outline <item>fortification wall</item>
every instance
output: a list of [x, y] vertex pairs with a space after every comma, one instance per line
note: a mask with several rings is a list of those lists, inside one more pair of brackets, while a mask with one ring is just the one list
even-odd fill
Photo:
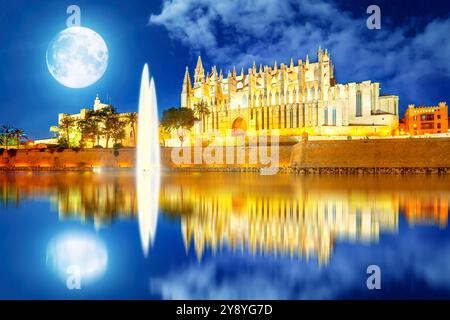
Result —
[[[115, 150], [111, 149], [88, 149], [76, 151], [70, 149], [58, 151], [56, 150], [16, 150], [8, 152], [5, 150], [0, 156], [0, 167], [4, 170], [12, 170], [10, 169], [23, 170], [32, 169], [39, 170], [54, 169], [58, 170], [65, 169], [69, 170], [88, 169], [97, 167], [118, 168], [132, 168], [135, 164], [135, 149], [129, 148]], [[203, 149], [186, 148], [182, 151], [190, 154], [189, 161], [179, 164], [172, 161], [173, 148], [161, 147], [161, 157], [162, 165], [167, 168], [218, 168], [251, 167], [255, 168], [267, 166], [269, 164], [261, 164], [261, 159], [258, 152], [266, 152], [265, 149], [256, 151], [246, 147], [239, 149], [233, 148], [235, 157], [231, 157], [232, 161], [227, 163], [226, 154], [232, 154], [230, 148], [222, 148], [223, 157], [217, 157], [218, 163], [206, 164], [204, 155], [209, 153]], [[292, 146], [280, 146], [272, 149], [279, 154], [279, 161], [280, 165], [286, 167], [290, 165], [290, 161]], [[237, 154], [244, 154], [245, 158], [244, 162], [239, 163]], [[201, 164], [195, 163], [195, 159], [202, 159]], [[256, 157], [252, 163], [248, 163], [254, 155]]]
[[[401, 173], [437, 171], [450, 174], [450, 138], [415, 138], [413, 139], [386, 139], [335, 141], [313, 141], [301, 142], [294, 145], [283, 145], [271, 150], [279, 154], [278, 162], [280, 167], [289, 171], [291, 166], [295, 172], [330, 173], [356, 172], [360, 170], [370, 172]], [[135, 149], [87, 149], [78, 151], [70, 150], [57, 151], [21, 150], [14, 152], [4, 151], [0, 156], [0, 170], [25, 170], [29, 169], [44, 170], [48, 169], [63, 170], [81, 170], [99, 167], [124, 168], [132, 168], [135, 164]], [[274, 166], [275, 158], [269, 157], [269, 163], [263, 163], [263, 159], [259, 157], [260, 153], [266, 154], [266, 149], [254, 150], [248, 147], [234, 148], [234, 156], [226, 160], [226, 154], [232, 154], [230, 149], [222, 148], [222, 156], [218, 156], [219, 163], [205, 163], [205, 155], [215, 155], [211, 150], [189, 148], [184, 150], [188, 156], [187, 162], [179, 163], [173, 162], [175, 152], [173, 148], [163, 147], [161, 151], [161, 158], [163, 166], [170, 169], [180, 168], [220, 170], [238, 168], [256, 168]], [[245, 162], [239, 161], [237, 154], [244, 154]], [[201, 163], [196, 163], [194, 159], [202, 159]], [[388, 170], [398, 168], [402, 170]]]
[[7, 168], [40, 168], [44, 169], [48, 168], [61, 169], [78, 169], [98, 167], [130, 167], [134, 166], [135, 157], [135, 153], [134, 149], [120, 149], [116, 151], [109, 149], [88, 149], [77, 151], [69, 149], [60, 151], [53, 150], [51, 151], [47, 150], [43, 151], [39, 150], [18, 150], [15, 152], [7, 152], [6, 149], [0, 157], [0, 167]]
[[295, 145], [292, 150], [291, 161], [293, 167], [300, 168], [450, 168], [450, 138], [411, 138], [409, 139], [390, 139], [358, 140], [336, 141], [313, 141], [301, 142]]

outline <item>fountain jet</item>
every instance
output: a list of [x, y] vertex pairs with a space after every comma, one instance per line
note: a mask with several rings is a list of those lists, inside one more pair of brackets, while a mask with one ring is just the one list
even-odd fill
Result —
[[158, 211], [160, 180], [160, 154], [157, 105], [155, 86], [153, 78], [149, 81], [149, 72], [148, 65], [145, 64], [142, 72], [139, 103], [137, 144], [136, 155], [136, 173], [138, 197], [138, 215], [141, 243], [143, 251], [145, 257], [147, 257], [150, 243], [153, 244], [156, 231]]

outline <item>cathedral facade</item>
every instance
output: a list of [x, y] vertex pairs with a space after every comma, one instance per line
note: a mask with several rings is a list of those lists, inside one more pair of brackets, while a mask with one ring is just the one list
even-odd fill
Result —
[[316, 62], [310, 62], [309, 57], [296, 63], [291, 59], [289, 65], [284, 64], [269, 66], [260, 65], [258, 69], [255, 64], [245, 72], [243, 68], [238, 75], [235, 68], [225, 76], [214, 66], [210, 72], [205, 73], [202, 61], [199, 56], [192, 83], [187, 67], [184, 78], [181, 96], [181, 106], [194, 109], [200, 102], [207, 103], [209, 114], [202, 116], [204, 122], [196, 129], [203, 132], [218, 130], [224, 135], [230, 132], [269, 130], [278, 129], [281, 135], [292, 136], [301, 135], [305, 132], [311, 135], [344, 135], [351, 136], [392, 135], [398, 127], [398, 96], [390, 95], [380, 96], [380, 83], [368, 81], [340, 84], [336, 82], [333, 65], [328, 52], [319, 48]]

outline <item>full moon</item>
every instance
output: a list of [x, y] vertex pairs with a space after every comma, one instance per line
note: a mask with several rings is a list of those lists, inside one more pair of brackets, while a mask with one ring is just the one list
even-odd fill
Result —
[[52, 268], [61, 279], [67, 279], [68, 273], [77, 272], [83, 279], [85, 283], [95, 280], [103, 274], [107, 268], [108, 262], [108, 254], [105, 246], [102, 241], [95, 236], [89, 234], [75, 233], [65, 233], [54, 238], [48, 245], [46, 258], [48, 266]]
[[101, 78], [106, 70], [108, 63], [108, 49], [105, 42], [99, 34], [89, 28], [74, 26], [61, 31], [49, 44], [46, 54], [46, 58], [48, 69], [52, 75], [58, 82], [67, 87], [74, 88], [82, 88], [90, 86]]

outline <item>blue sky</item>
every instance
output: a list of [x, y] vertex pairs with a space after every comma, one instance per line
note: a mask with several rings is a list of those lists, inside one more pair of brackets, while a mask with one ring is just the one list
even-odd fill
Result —
[[[9, 124], [23, 128], [35, 139], [49, 136], [49, 126], [54, 125], [60, 112], [70, 113], [91, 105], [97, 93], [105, 100], [108, 95], [119, 111], [137, 111], [139, 81], [143, 64], [147, 61], [155, 79], [160, 110], [179, 105], [181, 85], [186, 64], [193, 70], [197, 54], [201, 54], [207, 69], [216, 64], [225, 70], [234, 66], [248, 68], [254, 60], [258, 63], [288, 62], [292, 56], [295, 60], [309, 54], [314, 61], [319, 44], [328, 49], [335, 64], [335, 71], [338, 82], [360, 81], [368, 79], [381, 82], [382, 93], [399, 94], [401, 111], [410, 103], [418, 105], [436, 105], [440, 100], [449, 102], [450, 46], [448, 39], [450, 28], [450, 3], [446, 1], [400, 1], [387, 1], [271, 0], [246, 1], [242, 0], [216, 1], [212, 0], [128, 1], [0, 1], [0, 106], [0, 124]], [[45, 55], [48, 44], [57, 33], [66, 27], [66, 7], [76, 3], [81, 9], [81, 25], [93, 29], [103, 37], [109, 48], [109, 66], [103, 78], [89, 88], [73, 89], [64, 87], [54, 80], [47, 69]], [[366, 7], [371, 4], [379, 4], [383, 21], [381, 30], [367, 30], [366, 25]]]

